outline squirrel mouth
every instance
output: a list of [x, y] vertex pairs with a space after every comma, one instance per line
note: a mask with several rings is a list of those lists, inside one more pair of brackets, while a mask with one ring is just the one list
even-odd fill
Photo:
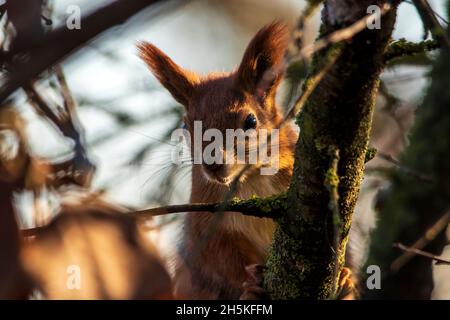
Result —
[[205, 176], [209, 181], [228, 186], [236, 179], [239, 174], [239, 180], [241, 182], [245, 181], [247, 177], [247, 173], [241, 174], [240, 175], [240, 170], [235, 171], [230, 174], [225, 176], [221, 175], [216, 172], [212, 172], [206, 169], [203, 170]]
[[232, 180], [228, 177], [219, 177], [215, 176], [214, 179], [215, 179], [219, 182], [223, 184], [229, 184], [231, 181]]
[[231, 183], [233, 179], [232, 176], [228, 175], [222, 175], [218, 173], [220, 172], [214, 172], [204, 168], [202, 170], [205, 176], [209, 181], [214, 182], [220, 184], [227, 185]]
[[231, 183], [232, 180], [233, 179], [228, 176], [225, 177], [217, 175], [218, 174], [207, 172], [209, 171], [205, 170], [206, 176], [208, 180], [221, 184], [227, 185], [230, 183]]

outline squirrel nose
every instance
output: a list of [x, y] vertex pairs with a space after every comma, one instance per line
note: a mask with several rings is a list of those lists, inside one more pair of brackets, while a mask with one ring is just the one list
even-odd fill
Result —
[[223, 166], [223, 164], [218, 164], [215, 163], [211, 164], [205, 164], [205, 166], [208, 170], [212, 172], [216, 172], [220, 170]]

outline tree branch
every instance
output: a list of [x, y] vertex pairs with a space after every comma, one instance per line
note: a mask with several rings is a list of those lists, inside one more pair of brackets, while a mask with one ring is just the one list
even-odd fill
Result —
[[435, 50], [441, 47], [441, 44], [436, 40], [427, 40], [417, 43], [408, 41], [404, 39], [400, 39], [395, 41], [390, 44], [386, 53], [385, 54], [385, 61], [388, 62], [396, 58], [413, 55], [426, 52]]
[[446, 46], [450, 49], [450, 41], [445, 31], [439, 22], [433, 10], [429, 4], [427, 0], [412, 0], [412, 1], [416, 8], [422, 20], [424, 26], [425, 32], [424, 39], [430, 31], [434, 38], [442, 44]]
[[142, 217], [146, 218], [174, 213], [195, 212], [218, 212], [222, 211], [238, 212], [245, 215], [263, 218], [268, 218], [277, 219], [286, 209], [285, 205], [286, 195], [283, 193], [278, 195], [264, 198], [254, 197], [244, 200], [236, 198], [226, 202], [208, 203], [200, 203], [176, 205], [171, 205], [155, 208], [131, 212], [130, 214], [137, 217]]
[[404, 165], [399, 161], [390, 155], [382, 152], [377, 152], [376, 156], [391, 163], [395, 165], [399, 170], [408, 175], [418, 179], [427, 183], [431, 183], [433, 182], [433, 178], [429, 175], [423, 173], [408, 167]]
[[[23, 86], [42, 72], [62, 59], [79, 47], [96, 36], [109, 28], [123, 23], [131, 16], [150, 5], [153, 5], [163, 1], [157, 0], [117, 0], [106, 6], [99, 9], [88, 16], [81, 19], [81, 29], [69, 30], [65, 25], [45, 35], [39, 43], [40, 44], [27, 48], [27, 51], [22, 50], [21, 53], [26, 53], [30, 57], [25, 61], [14, 62], [11, 68], [13, 71], [7, 76], [5, 84], [0, 89], [0, 103], [10, 96], [14, 91]], [[170, 1], [171, 4], [182, 2], [178, 0]], [[12, 52], [15, 54], [19, 52]]]
[[[158, 216], [176, 213], [199, 212], [232, 212], [241, 213], [248, 216], [276, 219], [280, 217], [286, 210], [286, 193], [282, 193], [277, 195], [261, 198], [256, 196], [243, 200], [238, 198], [234, 198], [226, 202], [208, 203], [199, 203], [176, 205], [171, 205], [160, 207], [142, 210], [128, 212], [127, 215], [131, 215], [138, 219], [145, 219]], [[38, 235], [40, 228], [22, 229], [22, 236], [26, 237]]]

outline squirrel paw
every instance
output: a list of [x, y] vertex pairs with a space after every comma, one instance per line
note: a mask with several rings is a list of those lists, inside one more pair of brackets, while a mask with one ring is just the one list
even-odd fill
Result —
[[338, 300], [355, 300], [357, 297], [357, 292], [355, 284], [352, 278], [352, 271], [348, 267], [344, 267], [341, 272], [339, 281], [338, 286], [339, 284], [339, 289]]
[[247, 273], [247, 277], [245, 281], [242, 285], [243, 291], [239, 299], [242, 300], [267, 300], [268, 296], [266, 292], [263, 287], [263, 274], [265, 267], [261, 265], [255, 264], [251, 264], [253, 265], [246, 266], [245, 269]]

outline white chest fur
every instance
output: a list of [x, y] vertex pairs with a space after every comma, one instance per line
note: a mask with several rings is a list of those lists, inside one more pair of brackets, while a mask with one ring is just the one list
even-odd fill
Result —
[[[224, 227], [231, 231], [240, 233], [247, 237], [255, 246], [261, 254], [265, 254], [266, 251], [272, 240], [273, 233], [275, 228], [275, 223], [272, 219], [247, 216], [237, 213], [226, 213], [223, 221]], [[281, 184], [272, 176], [258, 176], [243, 183], [237, 193], [237, 197], [244, 199], [250, 198], [251, 196], [256, 195], [261, 197], [268, 196], [285, 191], [286, 187]]]

